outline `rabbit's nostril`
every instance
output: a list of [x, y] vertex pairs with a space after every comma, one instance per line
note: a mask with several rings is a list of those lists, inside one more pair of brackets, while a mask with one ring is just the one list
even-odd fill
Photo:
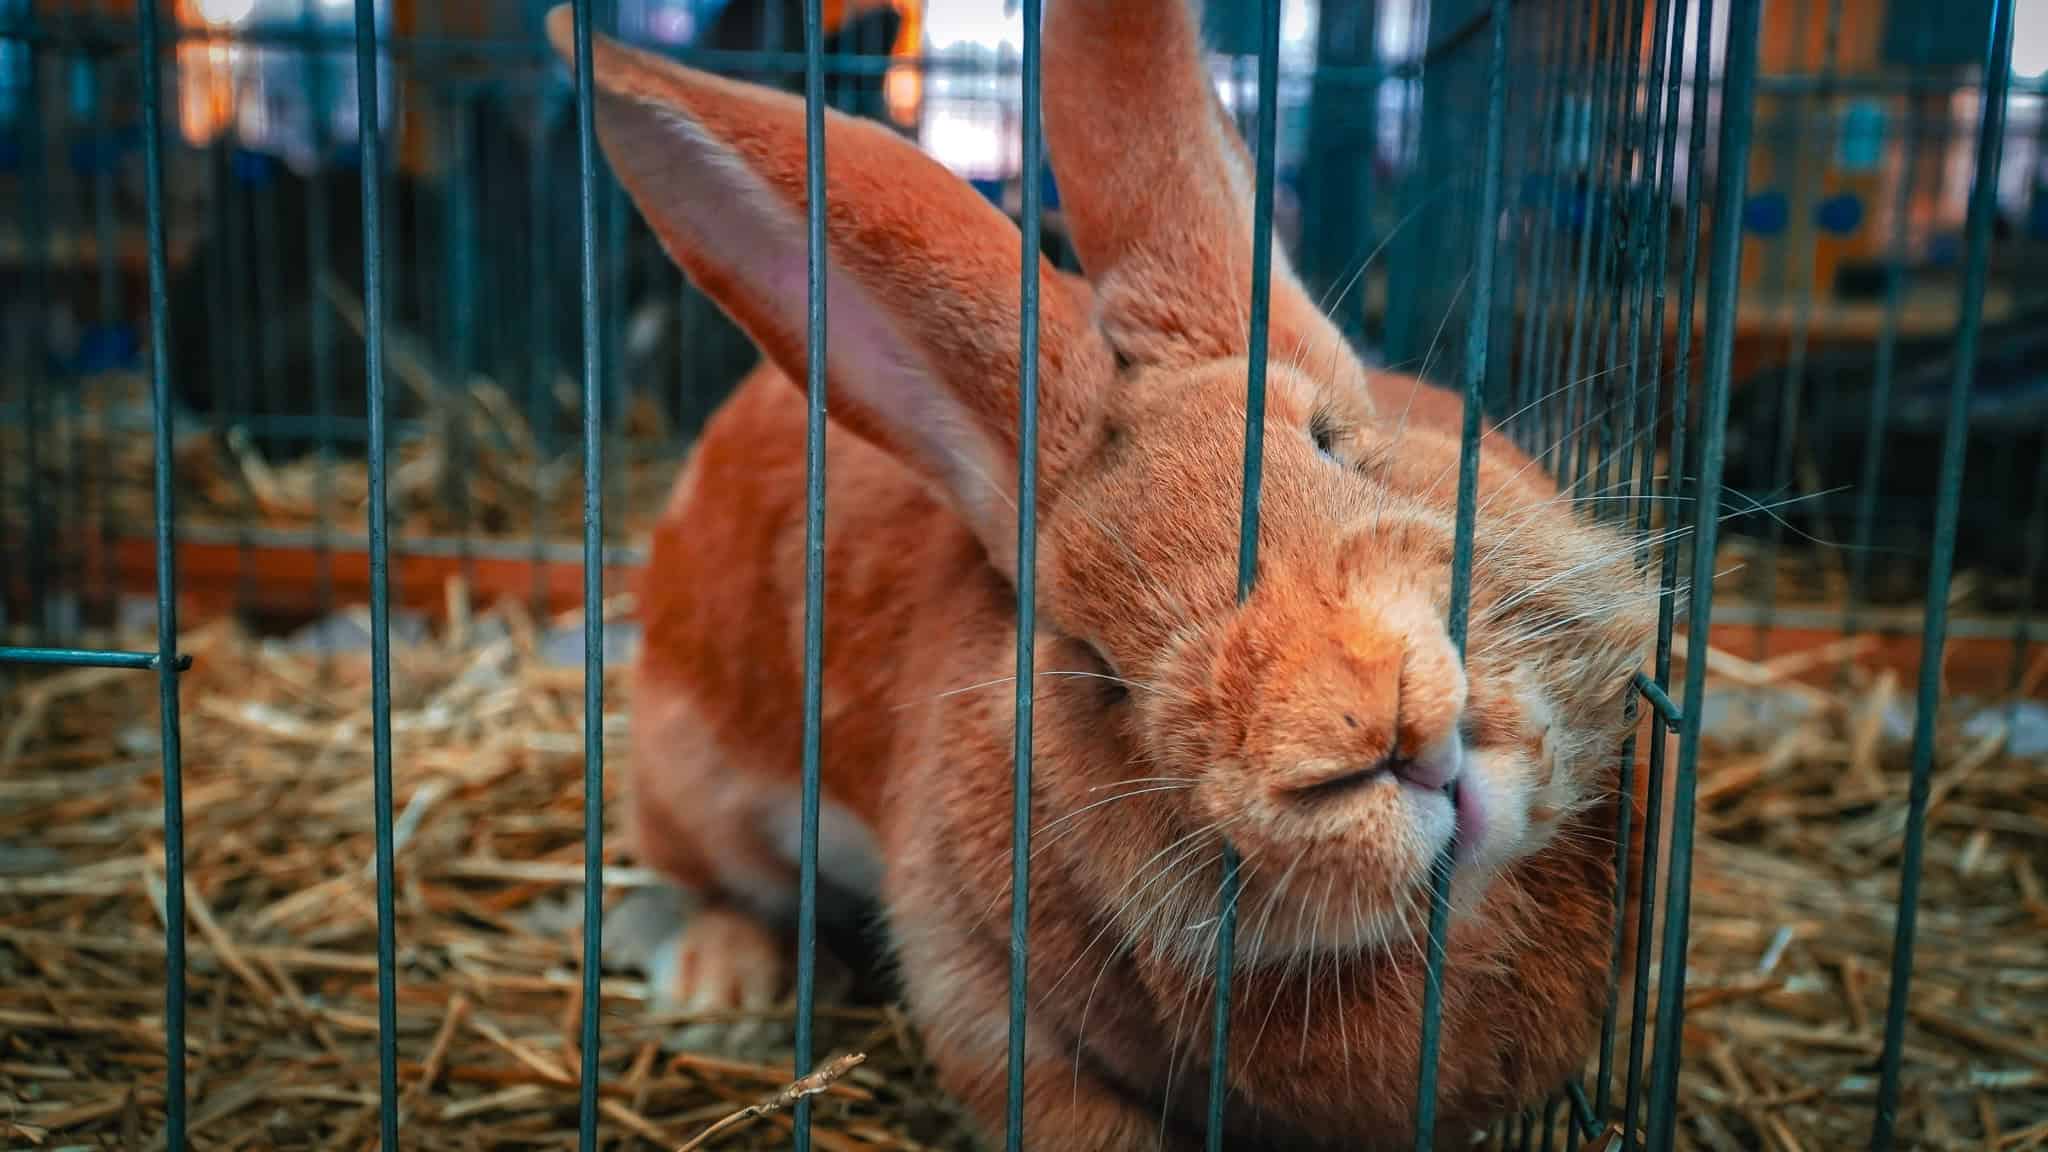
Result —
[[1461, 775], [1463, 764], [1462, 740], [1455, 733], [1435, 742], [1414, 757], [1397, 757], [1387, 762], [1391, 770], [1405, 782], [1415, 787], [1433, 791], [1442, 790]]

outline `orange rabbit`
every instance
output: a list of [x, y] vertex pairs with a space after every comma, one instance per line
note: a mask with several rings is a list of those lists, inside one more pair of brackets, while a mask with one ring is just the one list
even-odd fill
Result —
[[[1244, 858], [1227, 1118], [1231, 1148], [1402, 1146], [1412, 1132], [1429, 862], [1451, 842], [1460, 855], [1445, 991], [1440, 1103], [1450, 1132], [1539, 1098], [1582, 1066], [1603, 1006], [1611, 943], [1615, 783], [1626, 685], [1646, 646], [1655, 604], [1626, 539], [1582, 521], [1528, 458], [1490, 432], [1483, 451], [1469, 658], [1462, 665], [1446, 634], [1460, 401], [1409, 378], [1367, 373], [1276, 255], [1259, 580], [1247, 604], [1235, 600], [1251, 250], [1250, 163], [1208, 82], [1193, 17], [1180, 0], [1052, 0], [1044, 31], [1045, 130], [1085, 280], [1041, 266], [1039, 616], [1026, 1112], [1030, 1147], [1067, 1151], [1198, 1147], [1206, 1083], [1220, 860], [1226, 839]], [[827, 114], [829, 409], [821, 862], [829, 883], [880, 898], [908, 999], [945, 1087], [999, 1129], [1006, 1060], [1020, 244], [1015, 226], [962, 182], [884, 128]], [[601, 42], [595, 46], [596, 121], [609, 162], [676, 261], [758, 341], [768, 360], [711, 421], [656, 531], [643, 593], [647, 641], [636, 672], [631, 779], [635, 849], [694, 899], [653, 968], [658, 994], [679, 1008], [766, 1006], [786, 988], [799, 793], [804, 517], [805, 146], [802, 102]], [[567, 9], [548, 24], [558, 51], [571, 55]]]

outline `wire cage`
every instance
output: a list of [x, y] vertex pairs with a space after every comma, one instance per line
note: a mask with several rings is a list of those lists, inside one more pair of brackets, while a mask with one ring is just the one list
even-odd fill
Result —
[[[719, 1113], [647, 1093], [655, 1046], [606, 1040], [634, 1007], [600, 962], [605, 910], [646, 880], [607, 842], [606, 767], [622, 705], [604, 673], [633, 644], [644, 535], [709, 416], [757, 362], [747, 336], [669, 262], [595, 149], [589, 49], [600, 32], [711, 71], [803, 93], [814, 143], [828, 106], [912, 138], [1020, 223], [1024, 254], [1077, 270], [1040, 130], [1039, 0], [575, 0], [576, 70], [546, 50], [543, 3], [473, 0], [0, 0], [0, 660], [10, 677], [0, 722], [0, 974], [10, 1137], [399, 1148], [439, 1078], [477, 1077], [430, 1125], [440, 1139], [509, 1106], [546, 1121], [495, 1130], [506, 1140], [681, 1143]], [[1627, 702], [1648, 721], [1624, 751], [1617, 854], [1646, 870], [1614, 895], [1615, 944], [1596, 1056], [1533, 1112], [1498, 1118], [1489, 1147], [2031, 1147], [2046, 1139], [2041, 1020], [2004, 1000], [1961, 1023], [1940, 1013], [1968, 998], [1936, 969], [1980, 941], [1986, 978], [2038, 996], [2048, 959], [1999, 937], [2040, 931], [2045, 667], [2030, 632], [2048, 574], [2048, 10], [2010, 0], [1209, 0], [1202, 15], [1217, 92], [1251, 150], [1254, 206], [1242, 531], [1239, 598], [1255, 581], [1273, 246], [1367, 360], [1449, 386], [1467, 401], [1448, 627], [1461, 647], [1471, 577], [1481, 412], [1549, 470], [1585, 514], [1629, 530], [1660, 593], [1657, 637]], [[1883, 972], [1836, 958], [1846, 1010], [1770, 974], [1814, 912], [1749, 944], [1766, 958], [1750, 983], [1688, 985], [1701, 838], [1744, 843], [1747, 862], [1795, 851], [1860, 853]], [[924, 1147], [877, 1117], [881, 1087], [827, 1092], [817, 932], [834, 911], [817, 872], [824, 554], [808, 550], [799, 945], [790, 1042], [778, 1051], [788, 1116], [744, 1131], [801, 1147]], [[225, 864], [280, 833], [211, 822], [242, 786], [180, 751], [196, 725], [209, 759], [251, 740], [294, 750], [368, 821], [280, 889]], [[538, 647], [549, 724], [495, 773], [423, 780], [422, 726], [476, 729], [484, 699], [450, 674], [433, 696], [420, 650], [489, 651], [491, 643]], [[1030, 891], [1037, 360], [1021, 368], [1013, 892]], [[316, 1036], [327, 1085], [293, 1088], [317, 1123], [263, 1128], [229, 1060], [260, 1067], [263, 1050], [223, 1039], [228, 1019]], [[1229, 1145], [1231, 1004], [1238, 867], [1226, 851], [1216, 939], [1206, 1147]], [[1434, 872], [1411, 1144], [1437, 1148], [1437, 1045], [1452, 857]], [[1973, 876], [1994, 856], [2017, 893], [2011, 918], [1940, 916], [1939, 961], [1915, 965], [1924, 872]], [[1825, 1084], [1699, 1042], [1688, 1013], [1756, 999], [1751, 1042], [1836, 1052]], [[1807, 754], [1777, 735], [1817, 724], [1852, 784], [1728, 813], [1720, 804]], [[1023, 1092], [1028, 908], [1014, 900], [1007, 1147], [1038, 1146]], [[437, 896], [401, 856], [441, 804], [506, 830], [444, 856]], [[49, 1078], [100, 1082], [51, 1055], [71, 1041], [120, 1048], [131, 1090], [103, 1108], [51, 1089]], [[486, 1019], [486, 990], [568, 998], [552, 1036], [513, 1036]], [[825, 164], [809, 150], [809, 348], [823, 346]], [[809, 539], [824, 531], [825, 367], [812, 353], [807, 434]], [[2009, 770], [2003, 820], [1930, 822], [1990, 762]], [[66, 968], [155, 972], [156, 1004], [86, 997]], [[155, 733], [83, 698], [136, 689], [103, 669], [155, 674]], [[437, 917], [458, 918], [522, 961], [479, 978]], [[285, 677], [286, 705], [233, 702], [236, 677]], [[160, 817], [78, 800], [93, 788], [161, 802]], [[459, 1068], [448, 1054], [472, 1030], [502, 1064]], [[561, 792], [516, 782], [539, 760], [572, 767]], [[554, 823], [496, 806], [495, 787], [539, 797]], [[1746, 825], [1790, 819], [1835, 830], [1790, 841]], [[1928, 1055], [1915, 1031], [1935, 1031], [1983, 1059]], [[106, 917], [142, 909], [144, 929], [111, 944]], [[1037, 348], [1036, 281], [1027, 281], [1021, 346]], [[299, 890], [347, 905], [333, 934]], [[76, 810], [111, 831], [44, 836]], [[513, 920], [570, 890], [551, 920]], [[470, 992], [424, 1004], [406, 985]]]

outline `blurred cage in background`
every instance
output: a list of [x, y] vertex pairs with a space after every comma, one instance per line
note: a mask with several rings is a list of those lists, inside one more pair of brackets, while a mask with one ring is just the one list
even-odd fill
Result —
[[[1761, 502], [1800, 498], [1789, 512], [1731, 520], [1731, 545], [1756, 551], [1741, 586], [1743, 600], [1906, 605], [1923, 574], [1978, 104], [1977, 29], [1988, 3], [1787, 0], [1765, 6], [1726, 477], [1741, 496]], [[350, 5], [334, 0], [178, 0], [167, 203], [187, 594], [255, 614], [302, 619], [363, 595], [361, 220]], [[394, 434], [401, 444], [394, 522], [405, 603], [433, 603], [454, 562], [496, 594], [567, 595], [575, 533], [577, 309], [575, 128], [566, 73], [539, 45], [540, 2], [378, 3], [383, 40]], [[132, 10], [107, 3], [5, 0], [13, 33], [0, 47], [0, 274], [7, 289], [0, 421], [20, 462], [5, 475], [7, 621], [65, 633], [108, 621], [121, 594], [147, 594], [146, 407], [141, 391], [142, 217]], [[1473, 265], [1470, 228], [1485, 62], [1480, 19], [1408, 3], [1323, 5], [1283, 4], [1276, 230], [1353, 339], [1383, 362], [1457, 380], [1462, 350], [1442, 333]], [[2038, 516], [2045, 405], [2041, 262], [2048, 251], [2040, 10], [2021, 4], [2008, 116], [1959, 557], [1982, 608], [2011, 614], [2041, 582], [2017, 523]], [[618, 453], [607, 529], [623, 563], [700, 422], [755, 359], [747, 340], [670, 267], [615, 185], [599, 172], [606, 419]], [[849, 0], [825, 5], [832, 105], [892, 123], [1015, 214], [1019, 201], [1018, 13], [1002, 0]], [[1522, 219], [1502, 250], [1523, 269], [1558, 255], [1530, 221], [1553, 213], [1563, 249], [1589, 229], [1602, 243], [1586, 293], [1619, 278], [1631, 188], [1590, 181], [1596, 97], [1588, 70], [1549, 100], [1511, 102], [1508, 199]], [[611, 0], [601, 24], [705, 67], [799, 88], [802, 37], [795, 0]], [[1206, 8], [1224, 102], [1247, 121], [1256, 103], [1257, 6], [1217, 1]], [[1672, 188], [1652, 226], [1677, 240], [1692, 173], [1684, 142], [1693, 111], [1688, 55]], [[1489, 402], [1508, 405], [1523, 359], [1553, 350], [1504, 338], [1490, 344]], [[1538, 331], [1557, 305], [1521, 274], [1498, 306], [1514, 332]], [[1048, 181], [1048, 256], [1061, 261], [1056, 187]], [[1424, 39], [1450, 28], [1426, 68]], [[1584, 368], [1623, 350], [1580, 350]]]
[[[1727, 22], [1748, 0], [1514, 2], [1493, 290], [1476, 291], [1494, 9], [1478, 0], [1280, 3], [1274, 234], [1367, 360], [1451, 384], [1477, 376], [1488, 410], [1581, 496], [1642, 519], [1671, 588], [1694, 501], [1720, 500], [1712, 642], [1735, 682], [1761, 688], [1850, 650], [1886, 664], [1890, 697], [1919, 665], [1924, 598], [1950, 606], [1939, 688], [1982, 701], [2048, 694], [2032, 623], [2048, 579], [2048, 8], [2012, 3], [2012, 77], [1987, 86], [1985, 40], [1996, 0], [1775, 0], [1762, 4], [1755, 83], [1727, 90]], [[177, 0], [164, 73], [167, 259], [179, 604], [272, 635], [351, 612], [370, 595], [362, 175], [353, 0]], [[583, 340], [576, 119], [568, 76], [542, 44], [538, 0], [377, 1], [383, 189], [392, 605], [405, 615], [511, 600], [554, 614], [583, 604]], [[148, 625], [156, 575], [136, 12], [127, 0], [0, 0], [0, 643], [110, 645]], [[640, 539], [707, 415], [756, 361], [747, 340], [674, 270], [600, 164], [596, 200], [606, 590], [630, 589]], [[907, 133], [1012, 215], [1022, 210], [1021, 14], [1005, 0], [846, 0], [823, 4], [828, 102]], [[804, 34], [797, 0], [610, 0], [593, 8], [596, 26], [704, 68], [802, 90]], [[1895, 891], [1907, 814], [1904, 770], [1885, 793], [1795, 797], [1769, 815], [1842, 821]], [[1204, 11], [1219, 93], [1254, 141], [1262, 9], [1250, 0], [1209, 0]], [[1651, 1094], [1645, 991], [1609, 1018], [1596, 1097], [1605, 1114]], [[1800, 1147], [1756, 1110], [1771, 1090], [1721, 1086], [1753, 1128], [1681, 1130], [1698, 1145]], [[1714, 210], [1715, 182], [1734, 160], [1716, 142], [1730, 98], [1753, 112], [1736, 217]], [[1740, 247], [1723, 378], [1711, 379], [1710, 254]], [[1853, 1049], [1861, 1070], [1834, 1086], [1867, 1114], [1878, 1044], [1866, 1019], [1855, 1034], [1799, 1033]], [[1959, 366], [1968, 380], [1961, 492], [1943, 486], [1944, 436]], [[2038, 1077], [1998, 1082], [1991, 1116], [2007, 1129], [2048, 1094]], [[1972, 220], [1990, 234], [1980, 323], [1967, 318]], [[1985, 121], [2001, 126], [1996, 186], [1973, 217]], [[1955, 579], [1931, 594], [1943, 507], [1955, 508]], [[1769, 744], [1773, 717], [1721, 710], [1734, 745]], [[1046, 256], [1069, 267], [1054, 180], [1043, 183]], [[1484, 364], [1465, 362], [1477, 300], [1494, 310]], [[1677, 675], [1658, 675], [1644, 690], [1677, 732]], [[2004, 1055], [2043, 1037], [2037, 1021], [2009, 1020]], [[1913, 790], [1923, 818], [1931, 751], [1914, 751]], [[2024, 845], [2042, 826], [2017, 815], [2008, 831]], [[1775, 746], [1743, 771], [1785, 771]], [[2009, 88], [2001, 118], [1986, 116], [1985, 92]], [[1882, 1030], [1884, 1059], [1904, 1051], [1896, 1023]], [[1726, 385], [1725, 439], [1710, 400]]]

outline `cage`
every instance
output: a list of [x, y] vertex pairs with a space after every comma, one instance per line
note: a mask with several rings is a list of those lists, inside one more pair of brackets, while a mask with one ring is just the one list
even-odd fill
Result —
[[[647, 970], [605, 955], [617, 928], [671, 887], [628, 843], [620, 812], [653, 526], [712, 417], [758, 366], [755, 343], [675, 262], [593, 139], [593, 88], [547, 48], [544, 3], [359, 0], [0, 0], [0, 1072], [7, 1143], [189, 1147], [1062, 1147], [1056, 1120], [1027, 1098], [1022, 1069], [1038, 987], [1023, 900], [986, 929], [1011, 965], [1000, 1116], [967, 1116], [941, 1083], [881, 939], [818, 865], [820, 765], [830, 733], [821, 611], [838, 566], [803, 566], [802, 735], [796, 978], [769, 1011], [654, 1016]], [[1211, 89], [1247, 146], [1242, 524], [1213, 549], [1256, 588], [1267, 394], [1273, 283], [1293, 275], [1367, 364], [1444, 385], [1551, 478], [1578, 516], [1626, 535], [1657, 600], [1655, 636], [1629, 686], [1614, 824], [1578, 832], [1612, 848], [1611, 939], [1583, 1068], [1481, 1124], [1438, 1119], [1453, 854], [1430, 869], [1406, 996], [1417, 1014], [1407, 1131], [1347, 1133], [1343, 1146], [1597, 1148], [2033, 1147], [2048, 1142], [2042, 848], [2048, 837], [2048, 658], [2033, 641], [2048, 545], [2048, 9], [2003, 0], [1208, 0], [1200, 12]], [[810, 140], [828, 108], [910, 140], [1017, 224], [1022, 258], [1093, 274], [1044, 140], [1040, 10], [1069, 0], [575, 0], [576, 52], [600, 33], [701, 70], [802, 95]], [[1219, 844], [1200, 1027], [1174, 1020], [1166, 1089], [1141, 1103], [1189, 1114], [1161, 1147], [1283, 1147], [1227, 1073], [1273, 1008], [1245, 1002], [1240, 858]], [[1009, 891], [1031, 892], [1027, 863], [1067, 819], [1032, 789], [1033, 639], [1046, 627], [1030, 527], [1018, 536], [1016, 675], [980, 688], [1013, 695]], [[1478, 497], [1481, 422], [1464, 421], [1461, 467], [1443, 482], [1447, 627], [1461, 648], [1490, 502]], [[822, 473], [826, 364], [811, 354], [802, 510], [815, 543], [837, 491]], [[1017, 500], [1036, 509], [1038, 362], [1020, 354]], [[805, 347], [825, 344], [824, 212], [810, 217]], [[1308, 956], [1303, 994], [1344, 979]], [[834, 196], [813, 147], [808, 203]], [[1102, 106], [1091, 115], [1141, 122], [1157, 108]], [[1035, 295], [1016, 339], [1039, 346]], [[1344, 1094], [1350, 1061], [1315, 1073]]]

